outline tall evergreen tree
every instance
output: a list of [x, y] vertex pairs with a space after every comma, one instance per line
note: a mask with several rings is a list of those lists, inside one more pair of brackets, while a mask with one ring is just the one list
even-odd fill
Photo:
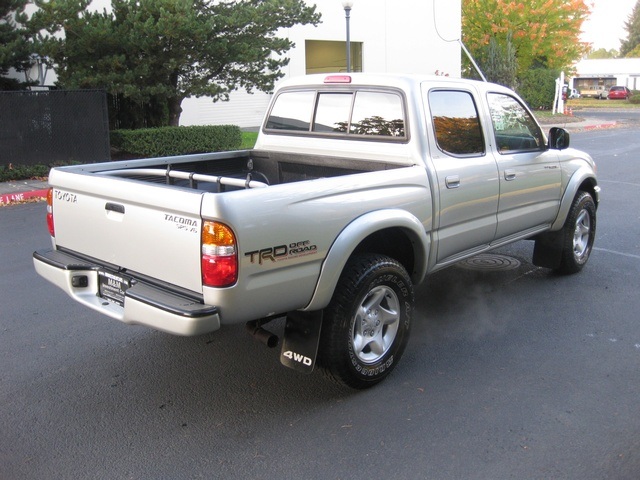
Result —
[[515, 90], [517, 86], [517, 61], [510, 34], [508, 34], [506, 40], [504, 47], [500, 45], [494, 37], [490, 39], [487, 51], [486, 61], [482, 63], [482, 68], [488, 80], [508, 87]]
[[40, 9], [32, 18], [33, 27], [47, 32], [41, 38], [41, 52], [49, 57], [55, 65], [60, 84], [66, 88], [106, 88], [111, 94], [139, 104], [163, 102], [168, 112], [168, 124], [178, 126], [182, 100], [189, 96], [210, 96], [215, 101], [228, 99], [229, 93], [238, 89], [270, 91], [276, 80], [282, 76], [281, 68], [289, 63], [285, 55], [293, 45], [292, 41], [275, 35], [278, 30], [300, 24], [318, 24], [320, 15], [302, 0], [239, 0], [216, 2], [205, 0], [112, 0], [112, 12], [91, 12], [86, 9], [91, 0], [35, 0]]
[[629, 17], [627, 22], [625, 22], [625, 29], [627, 30], [628, 34], [626, 39], [621, 41], [620, 57], [638, 57], [638, 48], [640, 45], [640, 0], [638, 0]]

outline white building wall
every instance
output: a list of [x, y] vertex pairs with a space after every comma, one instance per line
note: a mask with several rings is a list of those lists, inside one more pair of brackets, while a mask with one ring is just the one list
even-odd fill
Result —
[[575, 65], [576, 74], [571, 80], [572, 88], [577, 78], [615, 78], [616, 85], [625, 86], [632, 90], [640, 90], [640, 58], [622, 58], [620, 59], [586, 59], [579, 62]]
[[181, 102], [183, 111], [180, 118], [180, 124], [184, 126], [199, 125], [236, 125], [242, 128], [253, 128], [259, 126], [270, 101], [271, 95], [260, 92], [249, 94], [243, 91], [238, 91], [230, 94], [230, 100], [226, 102], [220, 102], [213, 103], [210, 97], [190, 97]]
[[[372, 73], [391, 72], [435, 74], [447, 74], [453, 77], [461, 77], [461, 51], [458, 40], [461, 36], [461, 0], [355, 0], [351, 12], [350, 29], [352, 42], [363, 42], [362, 63], [363, 71]], [[258, 126], [270, 99], [270, 95], [259, 93], [250, 95], [236, 91], [229, 102], [213, 102], [206, 98], [189, 98], [184, 101], [180, 124], [185, 125], [218, 124], [234, 124], [244, 128]], [[346, 35], [345, 13], [340, 0], [316, 0], [317, 9], [322, 15], [322, 23], [318, 26], [297, 26], [281, 32], [297, 44], [289, 53], [290, 63], [283, 71], [284, 79], [306, 74], [305, 53], [305, 40], [345, 41]]]

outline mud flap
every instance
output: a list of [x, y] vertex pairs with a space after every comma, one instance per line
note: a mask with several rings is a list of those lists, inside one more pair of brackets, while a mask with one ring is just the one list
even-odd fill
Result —
[[280, 358], [281, 363], [286, 366], [302, 373], [309, 374], [313, 371], [316, 362], [322, 322], [322, 311], [310, 312], [301, 312], [297, 311], [287, 313], [284, 336]]
[[559, 267], [562, 259], [562, 237], [561, 232], [554, 232], [546, 233], [536, 237], [533, 255], [532, 263], [537, 266], [554, 269]]

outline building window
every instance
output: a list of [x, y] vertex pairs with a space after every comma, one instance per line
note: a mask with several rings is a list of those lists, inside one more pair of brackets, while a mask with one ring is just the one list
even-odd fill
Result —
[[579, 91], [583, 89], [586, 90], [595, 88], [599, 86], [603, 86], [607, 89], [612, 86], [616, 85], [616, 77], [581, 77], [574, 79], [574, 87]]
[[[306, 74], [340, 72], [347, 72], [346, 57], [346, 42], [342, 41], [328, 41], [306, 40], [305, 49]], [[355, 42], [351, 41], [351, 54], [352, 72], [362, 72], [362, 42]]]

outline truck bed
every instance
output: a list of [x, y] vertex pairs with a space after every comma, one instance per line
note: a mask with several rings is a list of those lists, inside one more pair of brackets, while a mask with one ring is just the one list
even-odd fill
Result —
[[244, 188], [257, 188], [272, 185], [398, 168], [403, 165], [330, 156], [308, 155], [252, 150], [243, 151], [149, 159], [141, 164], [138, 159], [133, 166], [130, 161], [107, 163], [91, 166], [82, 166], [83, 171], [142, 182], [168, 185], [199, 190], [205, 192], [217, 193]]

